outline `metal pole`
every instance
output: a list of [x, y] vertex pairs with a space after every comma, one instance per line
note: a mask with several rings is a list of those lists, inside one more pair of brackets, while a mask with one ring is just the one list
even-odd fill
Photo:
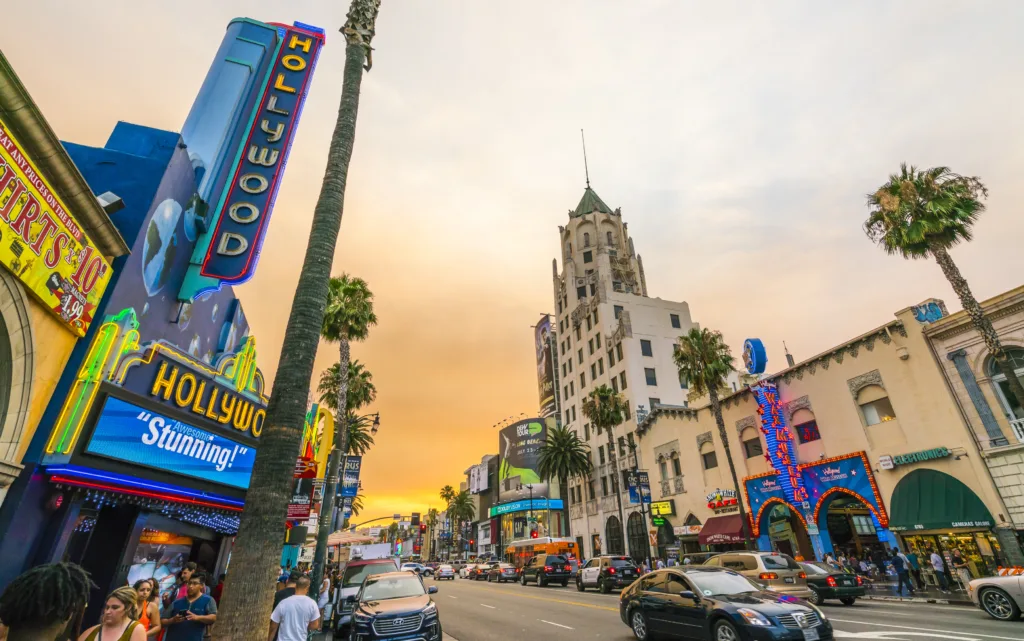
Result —
[[[327, 543], [331, 528], [332, 515], [339, 471], [339, 467], [343, 459], [348, 458], [340, 454], [340, 449], [333, 449], [329, 457], [328, 470], [324, 480], [324, 492], [319, 516], [317, 540], [314, 557], [312, 582], [311, 591], [319, 597], [326, 561]], [[338, 424], [347, 427], [343, 422]]]

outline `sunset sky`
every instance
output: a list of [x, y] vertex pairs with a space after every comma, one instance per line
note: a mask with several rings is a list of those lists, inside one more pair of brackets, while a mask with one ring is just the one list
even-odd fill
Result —
[[[558, 251], [557, 229], [581, 198], [584, 182], [578, 130], [586, 130], [592, 186], [610, 206], [620, 207], [644, 262], [650, 295], [689, 303], [694, 321], [722, 331], [737, 354], [745, 337], [760, 336], [769, 347], [769, 369], [782, 367], [782, 340], [799, 361], [889, 320], [895, 311], [934, 296], [961, 307], [935, 263], [887, 257], [864, 237], [865, 197], [904, 161], [981, 176], [992, 192], [973, 243], [951, 252], [980, 299], [1021, 284], [1024, 186], [1024, 37], [1024, 2], [786, 2], [382, 0], [372, 71], [364, 79], [356, 144], [334, 272], [363, 276], [374, 290], [380, 325], [352, 353], [374, 373], [382, 428], [364, 466], [365, 518], [441, 506], [438, 489], [497, 447], [496, 421], [538, 409], [531, 324], [552, 308], [551, 261]], [[321, 179], [341, 88], [345, 1], [187, 0], [36, 0], [4, 3], [2, 48], [61, 139], [101, 147], [118, 119], [178, 132], [231, 17], [322, 25], [328, 32], [255, 279], [238, 289], [259, 346], [261, 367], [272, 379]], [[321, 345], [316, 374], [337, 360], [335, 347]]]

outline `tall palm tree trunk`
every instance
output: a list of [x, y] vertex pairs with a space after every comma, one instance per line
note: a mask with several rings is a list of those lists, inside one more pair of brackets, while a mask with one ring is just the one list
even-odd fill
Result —
[[331, 267], [341, 224], [348, 169], [354, 143], [361, 80], [380, 0], [353, 0], [345, 27], [347, 46], [341, 99], [320, 194], [314, 212], [310, 235], [283, 342], [277, 372], [242, 516], [232, 553], [232, 567], [227, 579], [218, 617], [212, 632], [215, 641], [263, 638], [272, 608], [275, 584], [285, 532], [285, 521], [294, 467], [303, 431], [307, 396], [324, 315]]
[[[709, 391], [710, 406], [713, 412], [721, 441], [722, 441], [733, 485], [736, 489], [738, 494], [743, 491], [739, 483], [725, 427], [720, 404], [716, 390], [712, 387]], [[750, 551], [754, 549], [749, 527], [744, 501], [740, 500], [738, 504], [741, 521], [742, 533], [746, 549]]]
[[626, 554], [627, 545], [626, 526], [622, 504], [618, 478], [619, 473], [614, 450], [614, 436], [612, 427], [608, 427], [608, 450], [610, 463], [613, 469], [612, 480], [612, 487], [616, 500], [620, 522], [622, 551], [608, 551], [612, 554]]
[[964, 309], [981, 335], [1000, 372], [1006, 377], [1007, 385], [1020, 406], [1024, 409], [1024, 388], [1015, 373], [1013, 366], [990, 321], [985, 315], [955, 263], [945, 249], [936, 245], [931, 248], [931, 252], [960, 300]]
[[335, 447], [330, 454], [328, 468], [324, 478], [325, 483], [319, 516], [317, 538], [314, 559], [311, 591], [319, 595], [326, 563], [327, 545], [332, 526], [334, 505], [338, 485], [343, 484], [343, 480], [339, 479], [339, 469], [344, 470], [348, 448], [349, 432], [347, 405], [349, 364], [350, 360], [350, 348], [348, 340], [343, 337], [339, 341], [340, 352], [338, 393], [337, 402], [341, 419], [335, 421]]
[[559, 477], [559, 491], [563, 501], [563, 515], [566, 533], [569, 538], [573, 538], [572, 533], [570, 515], [570, 505], [568, 483], [568, 478], [563, 477]]

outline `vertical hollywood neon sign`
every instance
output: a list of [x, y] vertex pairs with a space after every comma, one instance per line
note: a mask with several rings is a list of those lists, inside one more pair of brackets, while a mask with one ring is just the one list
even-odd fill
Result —
[[767, 445], [769, 462], [778, 474], [778, 480], [786, 498], [791, 504], [796, 505], [808, 500], [808, 494], [802, 482], [796, 459], [791, 431], [787, 425], [779, 397], [778, 389], [774, 383], [765, 381], [751, 388], [757, 401], [762, 430]]

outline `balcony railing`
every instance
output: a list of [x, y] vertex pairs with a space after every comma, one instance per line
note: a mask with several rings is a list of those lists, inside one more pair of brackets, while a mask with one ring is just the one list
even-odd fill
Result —
[[661, 492], [661, 497], [670, 496], [672, 493], [672, 486], [670, 480], [660, 480]]
[[670, 479], [665, 479], [660, 481], [661, 491], [661, 497], [684, 493], [685, 491], [683, 477], [681, 476], [677, 476]]
[[674, 489], [676, 494], [683, 493], [685, 491], [684, 487], [683, 478], [682, 476], [678, 476], [673, 479]]
[[586, 512], [588, 516], [596, 516], [599, 512], [598, 508], [598, 504], [597, 500], [589, 500], [586, 504]]
[[608, 495], [610, 496], [601, 497], [600, 502], [600, 508], [602, 512], [610, 512], [616, 510], [617, 505], [616, 500], [614, 495]]
[[1018, 442], [1024, 443], [1024, 418], [1020, 419], [1014, 419], [1010, 421], [1012, 431]]

